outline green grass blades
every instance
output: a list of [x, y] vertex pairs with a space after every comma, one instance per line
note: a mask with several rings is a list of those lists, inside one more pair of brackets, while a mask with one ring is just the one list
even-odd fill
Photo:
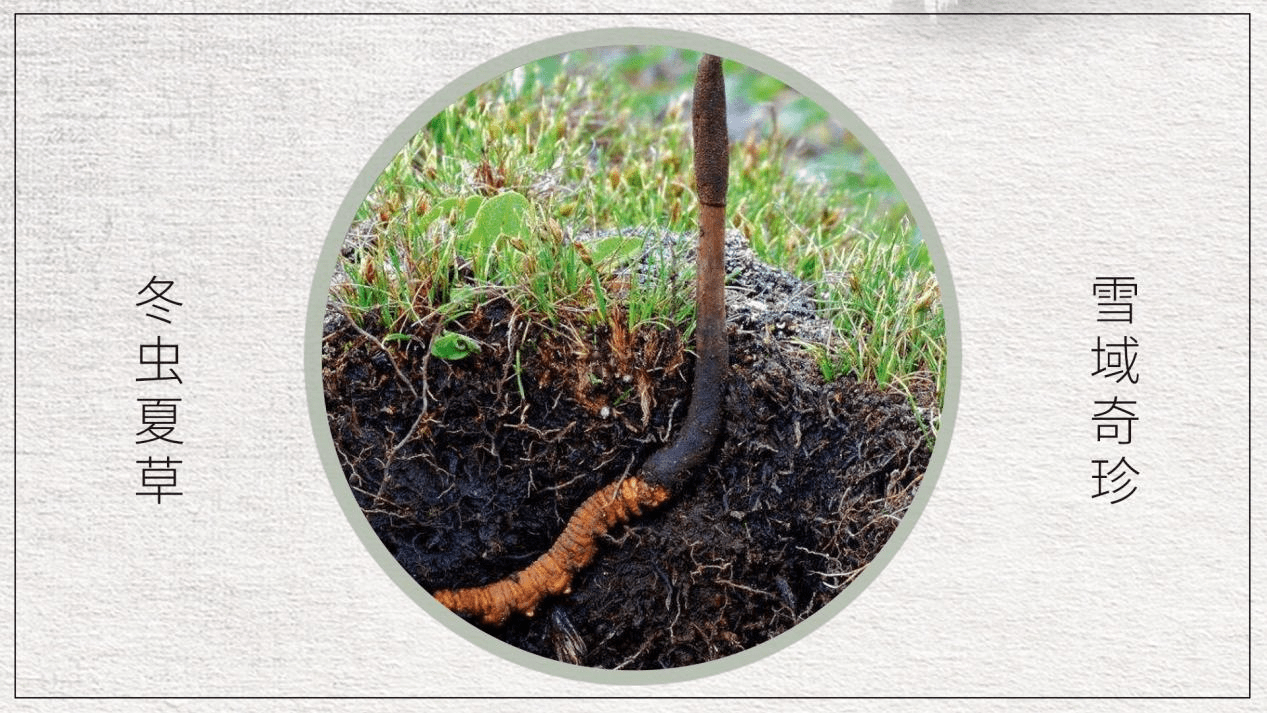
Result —
[[[565, 317], [599, 325], [621, 319], [623, 329], [674, 328], [689, 339], [694, 323], [693, 266], [676, 264], [667, 256], [637, 276], [627, 267], [647, 249], [640, 238], [606, 237], [576, 243], [577, 234], [638, 228], [694, 235], [697, 210], [691, 166], [689, 94], [698, 53], [667, 48], [633, 47], [579, 51], [532, 63], [482, 86], [435, 116], [391, 161], [356, 214], [359, 222], [372, 225], [373, 241], [348, 268], [351, 281], [340, 297], [357, 319], [377, 319], [394, 333], [436, 311], [446, 324], [460, 319], [497, 292], [526, 314], [554, 324]], [[728, 221], [747, 238], [761, 259], [818, 285], [819, 313], [838, 327], [831, 343], [813, 351], [825, 379], [851, 375], [908, 393], [932, 390], [939, 406], [945, 378], [945, 322], [933, 264], [901, 196], [874, 156], [816, 105], [777, 80], [727, 60], [728, 97], [751, 119], [732, 142]]]

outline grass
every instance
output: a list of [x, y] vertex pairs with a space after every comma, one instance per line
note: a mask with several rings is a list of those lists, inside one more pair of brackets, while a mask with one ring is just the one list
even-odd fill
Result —
[[[661, 48], [609, 48], [544, 59], [479, 88], [432, 119], [391, 162], [357, 212], [357, 220], [371, 225], [376, 238], [348, 270], [352, 279], [339, 297], [355, 320], [379, 319], [390, 336], [437, 314], [447, 321], [461, 316], [494, 293], [507, 296], [516, 307], [552, 325], [574, 320], [637, 329], [677, 328], [689, 336], [694, 318], [692, 267], [669, 253], [651, 261], [651, 279], [631, 278], [630, 264], [651, 247], [637, 239], [616, 237], [579, 243], [571, 239], [579, 233], [650, 226], [663, 231], [694, 234], [697, 217], [691, 162], [689, 95], [697, 53]], [[931, 260], [901, 196], [871, 155], [813, 104], [772, 78], [727, 61], [728, 93], [758, 119], [732, 147], [728, 217], [762, 259], [819, 285], [820, 313], [837, 325], [837, 337], [829, 345], [812, 347], [825, 379], [848, 374], [911, 394], [930, 391], [939, 407], [945, 378], [945, 326], [939, 291]]]

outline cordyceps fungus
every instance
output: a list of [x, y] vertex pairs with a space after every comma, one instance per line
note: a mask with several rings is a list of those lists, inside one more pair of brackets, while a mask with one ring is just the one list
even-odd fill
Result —
[[446, 607], [461, 614], [479, 618], [484, 624], [501, 625], [515, 612], [530, 616], [546, 596], [569, 593], [573, 574], [589, 564], [596, 555], [598, 539], [612, 527], [661, 504], [683, 489], [692, 471], [704, 462], [721, 430], [723, 384], [728, 362], [724, 289], [724, 229], [729, 159], [724, 82], [721, 58], [706, 54], [699, 63], [694, 89], [692, 120], [697, 195], [700, 206], [700, 232], [697, 251], [697, 322], [695, 334], [697, 355], [691, 399], [685, 422], [674, 440], [651, 455], [634, 475], [610, 484], [589, 497], [575, 512], [549, 550], [524, 569], [492, 584], [464, 589], [436, 591], [435, 598]]

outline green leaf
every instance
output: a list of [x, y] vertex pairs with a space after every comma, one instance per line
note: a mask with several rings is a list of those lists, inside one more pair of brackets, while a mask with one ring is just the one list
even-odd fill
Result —
[[500, 194], [482, 202], [474, 214], [474, 222], [469, 233], [460, 245], [464, 252], [474, 263], [476, 275], [480, 279], [497, 281], [497, 277], [491, 272], [498, 263], [493, 258], [498, 251], [497, 246], [502, 235], [521, 239], [527, 237], [526, 217], [529, 210], [529, 202], [521, 194], [511, 191]]
[[444, 331], [432, 342], [430, 351], [433, 356], [450, 361], [459, 360], [469, 355], [480, 351], [479, 343], [467, 336], [449, 331]]
[[602, 263], [610, 258], [614, 259], [614, 264], [622, 265], [638, 254], [643, 247], [643, 238], [616, 236], [595, 241], [588, 249], [594, 264]]
[[484, 201], [482, 196], [474, 195], [467, 198], [463, 206], [463, 215], [468, 220], [473, 219], [477, 214]]
[[529, 207], [528, 199], [516, 192], [511, 191], [497, 195], [479, 204], [474, 216], [474, 224], [471, 231], [471, 236], [475, 243], [487, 249], [501, 235], [508, 235], [514, 237], [524, 237], [526, 233], [525, 222]]

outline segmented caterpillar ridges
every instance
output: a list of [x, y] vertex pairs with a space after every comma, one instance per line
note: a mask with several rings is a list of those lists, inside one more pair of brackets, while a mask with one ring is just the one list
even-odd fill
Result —
[[454, 612], [478, 618], [487, 625], [502, 625], [514, 612], [532, 616], [539, 603], [547, 596], [569, 593], [573, 575], [592, 561], [597, 552], [598, 538], [614, 526], [642, 513], [644, 508], [655, 508], [668, 499], [669, 492], [636, 476], [612, 483], [587, 498], [570, 518], [563, 532], [555, 541], [551, 548], [526, 568], [506, 578], [484, 586], [435, 592], [434, 597], [443, 605]]

